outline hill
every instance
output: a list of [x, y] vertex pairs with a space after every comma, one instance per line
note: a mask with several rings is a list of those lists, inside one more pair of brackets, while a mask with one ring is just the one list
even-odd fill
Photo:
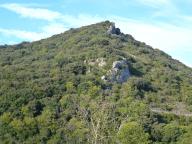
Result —
[[143, 144], [153, 143], [158, 144], [167, 144], [172, 143], [185, 144], [189, 144], [192, 139], [192, 69], [186, 66], [165, 53], [161, 51], [136, 40], [130, 35], [124, 34], [110, 22], [106, 21], [88, 26], [70, 30], [52, 37], [31, 43], [25, 42], [15, 45], [8, 45], [0, 46], [0, 139], [1, 143], [42, 143], [59, 144], [63, 143], [78, 144], [91, 143], [98, 144], [102, 143]]

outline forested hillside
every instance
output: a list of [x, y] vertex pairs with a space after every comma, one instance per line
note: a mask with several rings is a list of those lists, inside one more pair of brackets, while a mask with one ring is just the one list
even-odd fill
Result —
[[52, 36], [52, 37], [31, 43], [25, 42], [15, 45], [8, 45], [0, 46], [0, 143], [5, 144], [35, 144], [39, 143], [46, 144], [84, 144], [88, 143], [101, 144], [191, 144], [192, 140], [192, 69], [188, 67], [161, 51], [136, 40], [130, 35], [121, 33], [119, 28], [114, 28], [113, 23], [108, 21], [76, 29], [71, 29], [61, 34]]

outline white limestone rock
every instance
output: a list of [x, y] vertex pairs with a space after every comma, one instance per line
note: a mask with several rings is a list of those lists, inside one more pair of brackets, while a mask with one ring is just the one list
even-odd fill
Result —
[[89, 65], [94, 66], [104, 67], [106, 64], [106, 62], [104, 58], [97, 58], [96, 60], [92, 59], [93, 60], [87, 60], [89, 61], [85, 60], [84, 63]]
[[126, 82], [131, 75], [130, 73], [128, 64], [125, 59], [124, 60], [118, 61], [114, 61], [112, 66], [111, 70], [109, 70], [106, 76], [102, 76], [101, 79], [105, 81], [111, 82], [115, 82], [120, 83]]

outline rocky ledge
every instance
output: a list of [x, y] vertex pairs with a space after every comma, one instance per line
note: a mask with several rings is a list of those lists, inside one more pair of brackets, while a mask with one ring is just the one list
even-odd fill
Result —
[[125, 60], [115, 61], [114, 60], [111, 70], [109, 70], [107, 74], [101, 77], [102, 80], [109, 82], [114, 82], [121, 83], [126, 82], [131, 75], [130, 73], [128, 64], [126, 60], [124, 59]]

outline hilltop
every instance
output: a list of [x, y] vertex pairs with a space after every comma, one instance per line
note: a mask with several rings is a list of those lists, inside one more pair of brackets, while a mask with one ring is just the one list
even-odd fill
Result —
[[188, 144], [192, 138], [192, 69], [177, 61], [167, 54], [144, 43], [134, 39], [130, 34], [125, 34], [110, 21], [103, 22], [75, 29], [71, 29], [65, 32], [40, 41], [30, 42], [25, 42], [15, 45], [8, 45], [0, 46], [0, 141], [3, 143], [66, 143], [91, 143], [98, 144], [102, 143], [143, 144], [151, 143], [162, 144], [174, 143], [183, 144]]

